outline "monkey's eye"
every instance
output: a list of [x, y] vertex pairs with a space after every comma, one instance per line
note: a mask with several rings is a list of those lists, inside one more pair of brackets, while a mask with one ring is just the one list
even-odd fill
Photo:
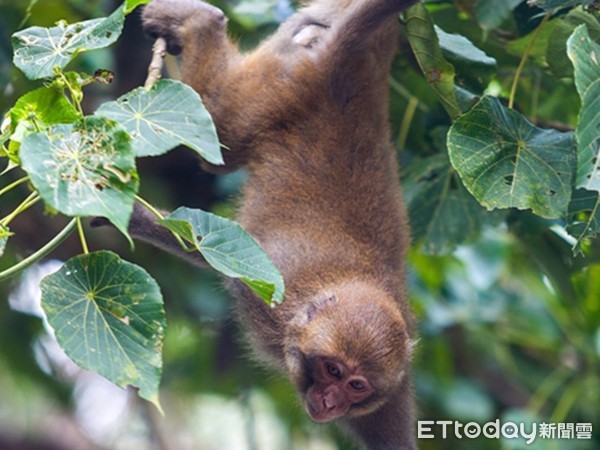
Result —
[[353, 380], [348, 383], [351, 388], [356, 391], [362, 391], [366, 389], [366, 385], [361, 381], [357, 380]]
[[336, 378], [341, 378], [341, 372], [339, 368], [335, 365], [330, 363], [326, 363], [325, 366], [326, 369], [328, 374]]

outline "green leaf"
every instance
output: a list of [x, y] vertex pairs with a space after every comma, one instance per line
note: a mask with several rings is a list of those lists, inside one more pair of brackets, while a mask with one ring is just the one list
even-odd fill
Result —
[[158, 389], [162, 368], [162, 348], [166, 322], [162, 297], [158, 285], [144, 269], [122, 260], [113, 252], [101, 251], [69, 259], [59, 271], [46, 277], [41, 283], [43, 309], [61, 347], [72, 360], [85, 369], [95, 371], [120, 387], [131, 385], [139, 388], [140, 396], [158, 405]]
[[54, 76], [55, 67], [63, 68], [80, 52], [107, 47], [116, 41], [121, 33], [125, 16], [125, 3], [108, 17], [85, 21], [69, 25], [63, 21], [59, 22], [57, 26], [49, 28], [34, 26], [18, 32], [12, 35], [14, 55], [13, 60], [15, 65], [24, 72], [29, 79], [36, 79]]
[[423, 4], [418, 3], [406, 10], [404, 14], [407, 36], [418, 63], [427, 80], [451, 118], [457, 117], [461, 112], [455, 96], [454, 79], [455, 73], [454, 68], [443, 56], [431, 17]]
[[126, 7], [125, 14], [129, 14], [130, 13], [138, 7], [136, 6], [142, 5], [146, 5], [144, 4], [150, 3], [151, 0], [126, 0]]
[[600, 230], [600, 196], [598, 192], [579, 189], [573, 193], [572, 199], [569, 205], [567, 223], [567, 232], [576, 239], [576, 243], [573, 248], [576, 253], [581, 253], [582, 249], [582, 244], [585, 239], [594, 238]]
[[408, 176], [403, 182], [403, 191], [409, 212], [414, 241], [422, 240], [422, 249], [425, 253], [434, 254], [446, 254], [467, 240], [477, 237], [485, 224], [492, 224], [498, 222], [502, 217], [497, 214], [491, 214], [484, 209], [462, 185], [457, 173], [450, 164], [447, 154], [440, 154], [424, 159], [418, 159], [412, 162], [406, 169]]
[[105, 103], [96, 111], [96, 115], [105, 116], [120, 123], [133, 138], [133, 147], [137, 156], [153, 156], [162, 154], [180, 144], [188, 146], [212, 164], [224, 164], [215, 127], [198, 94], [190, 87], [180, 82], [172, 80], [161, 80], [149, 89], [138, 88], [112, 102]]
[[591, 14], [578, 10], [574, 10], [562, 18], [554, 21], [556, 25], [552, 31], [546, 52], [546, 59], [554, 75], [559, 78], [569, 77], [573, 77], [573, 66], [567, 55], [567, 41], [570, 36], [578, 25], [585, 24], [587, 27], [591, 38], [596, 42], [600, 42], [600, 24], [596, 18]]
[[593, 4], [595, 0], [531, 0], [528, 2], [533, 5], [537, 6], [546, 10], [552, 10], [557, 9], [568, 8], [580, 5], [589, 5]]
[[13, 235], [7, 227], [3, 225], [0, 225], [0, 257], [2, 257], [4, 253], [8, 239], [9, 237]]
[[[506, 45], [507, 53], [520, 57], [526, 52], [528, 53], [528, 57], [532, 59], [544, 68], [546, 64], [545, 58], [549, 47], [549, 42], [558, 21], [551, 21], [543, 24], [541, 29], [533, 31], [525, 36], [510, 42]], [[532, 45], [532, 40], [534, 41]]]
[[475, 11], [476, 17], [481, 27], [485, 30], [491, 30], [500, 26], [504, 20], [508, 18], [512, 12], [523, 0], [478, 0], [475, 4]]
[[160, 223], [166, 227], [178, 234], [196, 247], [211, 267], [229, 277], [241, 279], [258, 295], [268, 303], [274, 301], [279, 303], [283, 300], [284, 288], [284, 283], [282, 275], [256, 241], [235, 222], [198, 209], [179, 208]]
[[447, 33], [435, 25], [435, 29], [443, 55], [455, 68], [464, 83], [474, 86], [479, 89], [485, 88], [496, 70], [496, 60], [475, 46], [470, 40], [465, 37], [460, 35]]
[[577, 176], [576, 182], [577, 187], [600, 192], [600, 46], [591, 40], [585, 26], [581, 24], [574, 32], [567, 42], [568, 55], [574, 65], [575, 84], [582, 101], [578, 125], [576, 131], [578, 153]]
[[51, 125], [73, 123], [81, 119], [81, 115], [77, 111], [74, 106], [70, 103], [62, 93], [55, 89], [44, 87], [32, 91], [21, 97], [9, 112], [10, 115], [12, 134], [9, 139], [16, 142], [21, 142], [24, 136], [33, 132], [42, 130]]
[[572, 134], [537, 128], [518, 112], [504, 108], [496, 98], [484, 97], [472, 110], [455, 121], [448, 134], [448, 148], [451, 162], [459, 174], [466, 188], [488, 209], [505, 208], [532, 209], [535, 214], [547, 218], [563, 217], [570, 201], [576, 158]]
[[21, 145], [21, 157], [23, 168], [29, 174], [32, 183], [44, 200], [53, 208], [69, 216], [99, 216], [106, 217], [123, 233], [127, 236], [127, 227], [138, 188], [138, 177], [135, 167], [135, 157], [130, 145], [129, 135], [117, 123], [101, 117], [89, 117], [76, 124], [53, 126], [44, 131], [26, 136]]
[[256, 28], [256, 27], [280, 23], [293, 13], [293, 9], [279, 0], [242, 0], [236, 3], [232, 10], [236, 20], [247, 28]]
[[600, 59], [598, 56], [599, 45], [593, 42], [590, 38], [585, 25], [580, 25], [575, 30], [567, 42], [567, 49], [568, 55], [573, 64], [575, 72], [575, 84], [580, 97], [583, 97], [585, 93], [598, 79], [598, 75], [600, 71]]

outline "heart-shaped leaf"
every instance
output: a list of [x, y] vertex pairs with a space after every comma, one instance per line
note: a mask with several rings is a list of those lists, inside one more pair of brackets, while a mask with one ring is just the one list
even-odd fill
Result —
[[220, 149], [215, 127], [198, 94], [190, 87], [180, 82], [172, 80], [161, 80], [149, 89], [141, 87], [126, 94], [115, 101], [105, 103], [97, 110], [96, 115], [105, 116], [118, 122], [129, 132], [133, 139], [133, 147], [137, 156], [152, 156], [162, 154], [180, 144], [190, 147], [212, 164], [224, 164]]
[[124, 22], [126, 5], [125, 3], [108, 17], [95, 19], [72, 24], [61, 21], [56, 27], [46, 28], [37, 26], [28, 28], [12, 35], [14, 53], [13, 62], [30, 79], [36, 79], [54, 76], [54, 68], [64, 68], [79, 52], [107, 47], [116, 41], [121, 33]]
[[53, 126], [42, 132], [30, 134], [23, 139], [20, 155], [23, 169], [28, 172], [32, 183], [44, 200], [55, 209], [69, 216], [99, 216], [106, 217], [122, 232], [127, 236], [127, 228], [138, 188], [138, 177], [135, 166], [135, 157], [131, 148], [129, 135], [117, 123], [102, 117], [89, 117], [76, 124]]
[[211, 267], [229, 277], [241, 279], [258, 295], [268, 303], [274, 301], [279, 303], [283, 300], [284, 284], [282, 275], [256, 241], [236, 222], [197, 209], [179, 208], [160, 223], [195, 246]]
[[166, 324], [162, 298], [158, 285], [144, 269], [122, 260], [115, 254], [107, 251], [103, 251], [72, 258], [57, 272], [45, 278], [41, 284], [43, 309], [61, 347], [72, 360], [83, 368], [94, 371], [121, 387], [131, 385], [139, 388], [140, 396], [158, 405], [158, 389], [162, 367], [162, 346]]
[[505, 208], [532, 209], [535, 214], [548, 218], [559, 218], [565, 215], [571, 196], [573, 176], [576, 164], [576, 156], [572, 133], [565, 133], [537, 128], [518, 112], [504, 108], [496, 98], [484, 97], [472, 110], [457, 119], [450, 129], [447, 142], [451, 163], [459, 174], [466, 188], [488, 209]]

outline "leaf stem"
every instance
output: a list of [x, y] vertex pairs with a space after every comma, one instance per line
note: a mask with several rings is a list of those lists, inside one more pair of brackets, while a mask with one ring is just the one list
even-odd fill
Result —
[[49, 242], [34, 253], [17, 264], [0, 273], [0, 282], [5, 280], [32, 265], [43, 258], [62, 243], [74, 230], [76, 226], [76, 219], [73, 219]]
[[89, 255], [89, 250], [86, 239], [82, 224], [81, 218], [77, 216], [76, 221], [77, 229], [82, 247], [83, 253], [87, 255], [88, 253]]
[[[58, 77], [62, 79], [65, 85], [69, 92], [69, 96], [73, 103], [79, 114], [83, 117], [84, 115], [83, 109], [81, 103], [82, 99], [82, 95], [80, 89], [79, 91], [74, 87], [72, 85], [69, 80], [62, 71], [63, 70], [58, 70]], [[83, 86], [83, 84], [80, 84], [79, 87]]]
[[165, 218], [164, 217], [160, 212], [144, 199], [136, 194], [135, 199], [155, 215], [158, 219], [162, 220]]
[[29, 181], [29, 177], [25, 176], [1, 189], [0, 190], [0, 196], [1, 196], [8, 192], [19, 185], [28, 181]]
[[565, 389], [560, 398], [557, 405], [551, 415], [552, 422], [564, 422], [574, 404], [580, 396], [582, 392], [582, 387], [584, 384], [578, 379], [572, 379]]
[[565, 367], [561, 366], [555, 370], [541, 382], [531, 397], [527, 406], [529, 410], [536, 414], [540, 412], [551, 395], [567, 380], [569, 373]]
[[[392, 90], [402, 97], [408, 101], [415, 97], [411, 92], [407, 89], [397, 80], [393, 77], [389, 77], [389, 84]], [[429, 111], [429, 109], [423, 102], [418, 102], [417, 105], [420, 111], [425, 113]]]
[[419, 103], [418, 98], [414, 97], [410, 97], [406, 110], [403, 117], [400, 130], [398, 135], [397, 142], [397, 148], [404, 149], [406, 144], [406, 140], [413, 120], [416, 109]]
[[511, 109], [513, 109], [514, 101], [516, 95], [516, 91], [519, 80], [521, 76], [526, 63], [531, 53], [533, 46], [537, 39], [539, 35], [541, 30], [552, 15], [552, 11], [548, 11], [543, 18], [540, 24], [536, 29], [522, 57], [518, 67], [516, 71], [515, 75], [511, 89], [508, 106]]
[[36, 192], [32, 192], [15, 210], [0, 220], [0, 225], [8, 226], [9, 224], [15, 217], [29, 208], [39, 201], [41, 198]]
[[[149, 203], [140, 196], [136, 195], [135, 197], [137, 201], [150, 211], [160, 220], [164, 220], [164, 215], [162, 214], [155, 208]], [[172, 231], [171, 230], [172, 235], [177, 241], [181, 248], [187, 251], [191, 251], [190, 249], [179, 235]]]

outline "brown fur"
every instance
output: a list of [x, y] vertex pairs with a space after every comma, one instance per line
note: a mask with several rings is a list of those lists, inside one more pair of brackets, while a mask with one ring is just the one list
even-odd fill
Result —
[[[305, 360], [316, 355], [332, 356], [360, 369], [376, 387], [373, 397], [348, 411], [346, 422], [370, 449], [414, 449], [411, 393], [409, 376], [411, 320], [405, 293], [405, 255], [408, 244], [408, 226], [402, 202], [394, 151], [389, 144], [387, 79], [397, 40], [397, 12], [414, 2], [410, 0], [318, 0], [296, 13], [269, 39], [252, 52], [242, 55], [226, 36], [226, 20], [221, 11], [197, 0], [156, 0], [144, 10], [145, 29], [152, 35], [166, 37], [172, 52], [183, 51], [183, 79], [200, 93], [215, 122], [221, 140], [228, 149], [225, 168], [211, 168], [218, 171], [229, 171], [244, 165], [250, 175], [242, 196], [238, 220], [263, 247], [283, 273], [287, 290], [283, 304], [271, 310], [238, 281], [229, 282], [229, 288], [238, 301], [240, 320], [247, 330], [258, 356], [285, 371], [303, 395], [312, 381]], [[158, 241], [154, 228], [150, 239], [140, 227], [131, 233], [146, 239]]]

